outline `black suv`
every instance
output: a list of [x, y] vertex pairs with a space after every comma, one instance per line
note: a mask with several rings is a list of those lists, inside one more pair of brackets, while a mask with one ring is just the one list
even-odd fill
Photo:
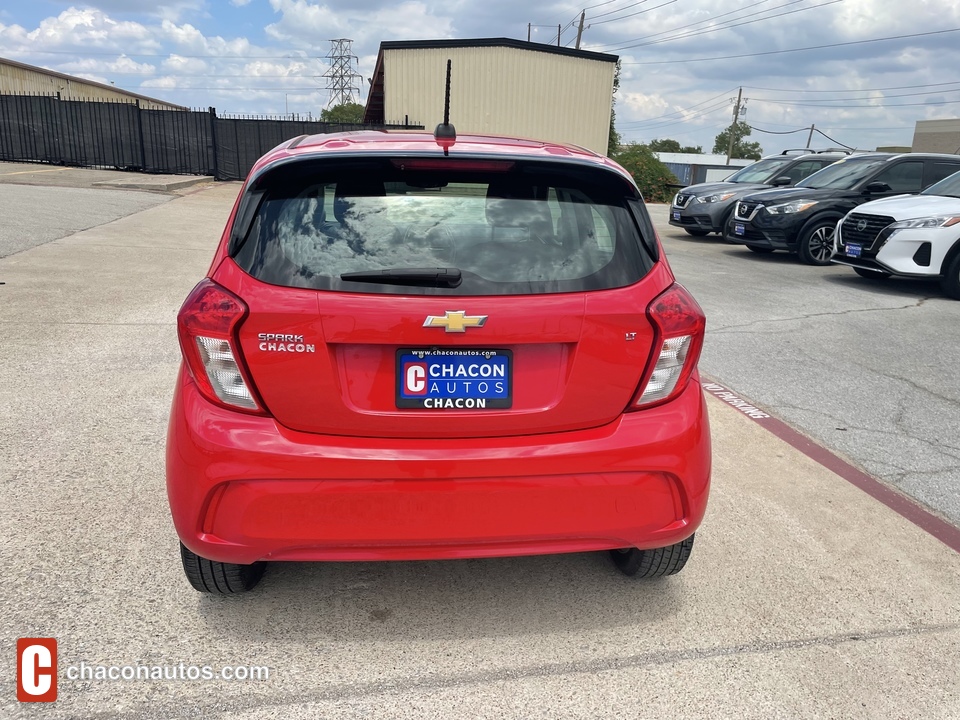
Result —
[[915, 193], [960, 170], [960, 156], [925, 153], [892, 154], [888, 153], [864, 153], [850, 156], [808, 177], [793, 188], [768, 190], [749, 194], [736, 203], [735, 211], [725, 227], [725, 238], [730, 242], [746, 244], [753, 252], [764, 253], [780, 250], [795, 251], [803, 262], [813, 265], [828, 265], [834, 250], [834, 232], [837, 222], [853, 208], [867, 201], [897, 195]]
[[766, 157], [741, 169], [721, 182], [702, 183], [691, 185], [683, 189], [676, 195], [670, 209], [669, 224], [683, 228], [689, 235], [704, 236], [711, 232], [723, 233], [725, 224], [730, 217], [736, 201], [750, 192], [768, 187], [791, 186], [810, 175], [843, 158], [849, 152], [835, 149], [820, 150], [801, 149], [797, 150], [784, 150], [781, 154]]

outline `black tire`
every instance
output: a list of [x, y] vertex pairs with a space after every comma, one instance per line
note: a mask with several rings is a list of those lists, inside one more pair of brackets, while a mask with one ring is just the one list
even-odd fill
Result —
[[755, 253], [762, 254], [768, 254], [774, 252], [774, 249], [772, 248], [761, 246], [747, 245], [746, 247], [750, 250]]
[[960, 300], [960, 251], [953, 256], [953, 258], [942, 267], [941, 287], [944, 294], [953, 299]]
[[663, 548], [643, 550], [632, 548], [612, 550], [610, 554], [616, 567], [625, 575], [643, 578], [653, 578], [673, 575], [680, 572], [688, 561], [694, 542], [694, 537], [692, 534], [689, 538], [677, 544]]
[[180, 550], [182, 563], [185, 575], [193, 588], [200, 592], [223, 595], [232, 595], [247, 592], [256, 586], [262, 578], [266, 566], [266, 562], [258, 562], [248, 565], [225, 563], [208, 560], [192, 552], [181, 543]]
[[698, 229], [684, 228], [686, 233], [692, 236], [698, 237], [702, 237], [708, 235], [709, 231]]
[[869, 268], [853, 267], [855, 273], [864, 278], [874, 280], [882, 280], [889, 279], [892, 275], [889, 273], [884, 271], [868, 269]]
[[818, 266], [825, 266], [830, 264], [830, 259], [834, 252], [833, 243], [836, 224], [836, 219], [817, 220], [811, 224], [803, 231], [799, 240], [798, 249], [799, 258], [806, 264]]

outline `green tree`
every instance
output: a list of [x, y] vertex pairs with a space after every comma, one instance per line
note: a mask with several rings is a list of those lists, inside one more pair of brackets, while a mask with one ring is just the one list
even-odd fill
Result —
[[681, 153], [681, 146], [679, 142], [673, 139], [666, 138], [664, 139], [654, 139], [648, 143], [648, 147], [654, 152]]
[[356, 103], [343, 103], [321, 111], [319, 118], [321, 122], [358, 124], [362, 122], [365, 109], [363, 105]]
[[648, 145], [652, 151], [657, 152], [682, 153], [703, 154], [702, 146], [681, 146], [679, 142], [673, 139], [666, 138], [664, 139], [655, 139], [649, 142]]
[[[752, 131], [746, 121], [739, 121], [732, 127], [733, 133], [733, 149], [731, 157], [736, 158], [758, 160], [762, 157], [761, 147], [758, 142], [745, 142], [744, 138], [750, 135]], [[713, 153], [727, 155], [729, 145], [731, 128], [727, 128], [716, 136]]]
[[620, 85], [620, 77], [621, 65], [619, 59], [616, 64], [613, 86], [611, 105], [610, 125], [608, 139], [608, 148], [607, 155], [612, 158], [617, 153], [622, 140], [620, 134], [616, 131], [615, 124], [616, 117], [615, 112], [616, 94]]
[[655, 157], [652, 150], [646, 145], [638, 143], [630, 143], [620, 148], [612, 158], [617, 162], [633, 176], [646, 202], [667, 202], [671, 198], [675, 191], [667, 186], [672, 183], [676, 184], [677, 180], [662, 162]]

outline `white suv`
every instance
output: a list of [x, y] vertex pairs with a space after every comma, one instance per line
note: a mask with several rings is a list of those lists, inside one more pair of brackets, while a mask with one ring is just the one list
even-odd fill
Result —
[[918, 195], [897, 196], [865, 203], [847, 214], [837, 225], [832, 262], [850, 266], [862, 277], [882, 279], [892, 275], [908, 277], [940, 277], [943, 293], [955, 299], [960, 299], [960, 171], [925, 189]]

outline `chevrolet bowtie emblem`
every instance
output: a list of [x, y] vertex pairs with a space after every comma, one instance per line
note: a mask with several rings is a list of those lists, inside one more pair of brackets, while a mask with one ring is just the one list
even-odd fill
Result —
[[462, 311], [446, 311], [444, 316], [428, 316], [424, 322], [423, 327], [443, 327], [447, 333], [463, 333], [467, 327], [482, 327], [486, 321], [488, 316], [484, 315], [474, 316], [467, 315]]

